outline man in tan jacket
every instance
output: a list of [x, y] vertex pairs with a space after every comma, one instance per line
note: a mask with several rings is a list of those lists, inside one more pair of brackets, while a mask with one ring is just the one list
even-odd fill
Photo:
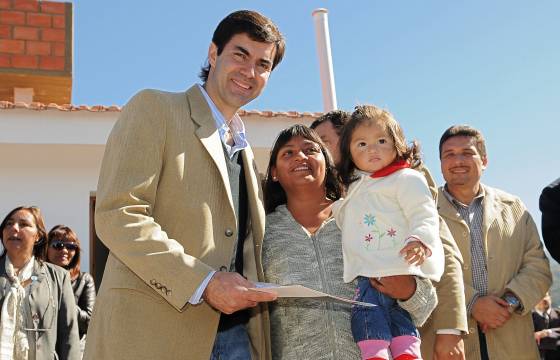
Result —
[[538, 359], [539, 355], [533, 333], [531, 309], [544, 295], [552, 283], [551, 273], [535, 223], [520, 199], [503, 191], [489, 187], [480, 183], [481, 176], [488, 163], [484, 139], [479, 131], [467, 126], [451, 126], [442, 136], [440, 142], [441, 169], [446, 183], [438, 192], [438, 210], [448, 226], [460, 250], [463, 260], [463, 274], [469, 329], [469, 333], [464, 339], [466, 359], [496, 359], [521, 360]]
[[285, 41], [274, 23], [260, 14], [252, 11], [236, 11], [222, 20], [215, 31], [208, 52], [208, 64], [201, 72], [202, 85], [194, 85], [185, 93], [171, 93], [146, 89], [134, 96], [124, 108], [108, 139], [98, 184], [95, 220], [98, 235], [111, 251], [89, 329], [84, 359], [268, 359], [270, 355], [267, 311], [261, 303], [274, 300], [274, 295], [248, 290], [263, 278], [260, 255], [264, 228], [264, 212], [253, 154], [246, 140], [243, 124], [236, 111], [258, 96], [264, 88], [272, 71], [283, 58]]

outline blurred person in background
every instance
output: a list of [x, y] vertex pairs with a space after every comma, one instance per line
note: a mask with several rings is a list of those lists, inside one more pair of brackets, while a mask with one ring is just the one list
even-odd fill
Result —
[[533, 322], [535, 329], [535, 339], [537, 342], [542, 360], [555, 360], [560, 359], [560, 350], [558, 346], [560, 345], [560, 311], [552, 307], [552, 301], [549, 293], [547, 293], [543, 299], [534, 307], [532, 314]]
[[81, 248], [79, 239], [72, 229], [64, 225], [57, 225], [49, 231], [48, 236], [47, 261], [64, 268], [70, 272], [71, 283], [76, 303], [76, 309], [79, 331], [79, 338], [83, 339], [88, 327], [93, 310], [96, 295], [93, 277], [89, 273], [80, 271], [80, 260]]

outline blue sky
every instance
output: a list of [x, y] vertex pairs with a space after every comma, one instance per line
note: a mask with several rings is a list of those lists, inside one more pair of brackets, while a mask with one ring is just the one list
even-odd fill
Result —
[[425, 161], [441, 184], [437, 148], [440, 134], [453, 123], [467, 123], [482, 130], [486, 137], [489, 156], [489, 166], [483, 178], [483, 182], [521, 196], [539, 224], [538, 197], [542, 188], [560, 175], [559, 141], [560, 133], [560, 21], [560, 2], [549, 0], [534, 2], [513, 0], [453, 2], [447, 1], [339, 1], [290, 0], [278, 1], [117, 1], [99, 0], [95, 1], [74, 1], [74, 86], [72, 103], [78, 104], [123, 105], [137, 90], [148, 87], [176, 91], [184, 90], [198, 80], [197, 75], [204, 61], [214, 28], [221, 19], [231, 11], [246, 8], [260, 11], [274, 20], [287, 38], [286, 58], [273, 73], [268, 86], [260, 98], [247, 105], [246, 109], [271, 110], [323, 111], [313, 23], [311, 13], [316, 7], [328, 8], [338, 107], [349, 111], [357, 104], [372, 103], [388, 108], [401, 123], [409, 139], [418, 139], [423, 147]]

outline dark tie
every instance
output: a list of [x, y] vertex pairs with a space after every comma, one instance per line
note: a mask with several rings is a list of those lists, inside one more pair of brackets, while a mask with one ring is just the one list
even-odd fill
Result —
[[544, 328], [547, 329], [549, 328], [550, 324], [550, 316], [548, 312], [546, 310], [543, 314], [544, 322]]

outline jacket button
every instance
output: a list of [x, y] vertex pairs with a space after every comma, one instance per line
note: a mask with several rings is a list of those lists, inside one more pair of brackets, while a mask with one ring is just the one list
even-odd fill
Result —
[[225, 234], [227, 237], [231, 237], [233, 235], [233, 231], [232, 230], [228, 228], [228, 229], [225, 230]]
[[227, 271], [227, 267], [223, 265], [223, 267], [222, 265], [219, 269], [219, 271]]

